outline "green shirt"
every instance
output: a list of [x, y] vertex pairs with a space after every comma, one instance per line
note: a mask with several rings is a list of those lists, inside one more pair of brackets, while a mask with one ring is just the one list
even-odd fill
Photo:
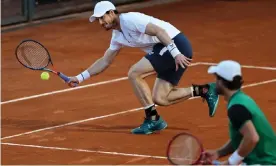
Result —
[[[242, 136], [239, 130], [247, 120], [251, 120], [256, 129], [259, 136], [259, 141], [256, 146], [253, 150], [243, 161], [247, 164], [264, 164], [262, 165], [276, 164], [276, 136], [274, 131], [272, 127], [263, 113], [259, 107], [253, 99], [240, 90], [239, 89], [230, 99], [228, 105], [229, 127], [229, 131], [231, 142], [234, 148], [237, 149], [242, 140]], [[243, 109], [234, 109], [236, 108], [245, 108]]]

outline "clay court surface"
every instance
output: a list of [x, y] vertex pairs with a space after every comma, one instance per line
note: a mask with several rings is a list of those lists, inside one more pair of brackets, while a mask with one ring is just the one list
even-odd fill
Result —
[[[197, 136], [203, 143], [206, 148], [217, 148], [228, 140], [226, 106], [223, 98], [221, 98], [216, 116], [212, 118], [208, 117], [207, 104], [198, 99], [193, 99], [168, 107], [158, 107], [159, 112], [168, 123], [168, 128], [160, 133], [149, 135], [131, 135], [130, 130], [140, 125], [143, 120], [144, 112], [134, 94], [126, 77], [130, 67], [145, 54], [137, 48], [124, 48], [111, 66], [103, 73], [84, 82], [80, 88], [72, 89], [68, 87], [57, 77], [53, 75], [49, 81], [40, 80], [40, 72], [26, 69], [17, 62], [14, 53], [15, 48], [20, 41], [27, 38], [38, 40], [46, 46], [52, 55], [56, 68], [68, 75], [76, 75], [85, 69], [98, 58], [102, 56], [109, 43], [111, 32], [104, 31], [97, 23], [93, 24], [88, 24], [88, 18], [72, 19], [23, 29], [12, 32], [2, 34], [2, 139], [2, 164], [107, 164], [119, 165], [124, 164], [169, 164], [165, 157], [165, 153], [168, 142], [173, 136], [183, 131], [189, 132]], [[263, 110], [275, 130], [276, 128], [276, 53], [275, 48], [276, 28], [276, 1], [253, 0], [249, 1], [214, 1], [196, 0], [188, 2], [181, 2], [140, 9], [138, 11], [169, 21], [185, 33], [192, 42], [194, 53], [193, 66], [188, 69], [179, 86], [183, 87], [189, 86], [193, 83], [204, 83], [214, 81], [214, 77], [206, 74], [210, 64], [226, 59], [238, 60], [243, 66], [245, 84], [244, 91], [253, 97]], [[150, 75], [147, 79], [152, 88], [155, 77]]]

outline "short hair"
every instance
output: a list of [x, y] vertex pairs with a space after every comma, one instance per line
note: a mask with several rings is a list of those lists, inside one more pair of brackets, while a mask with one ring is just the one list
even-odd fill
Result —
[[[119, 14], [118, 10], [114, 10], [112, 11], [116, 14]], [[107, 11], [106, 14], [109, 14], [110, 12], [111, 11]]]
[[219, 80], [222, 80], [223, 84], [227, 89], [232, 90], [237, 90], [241, 88], [244, 82], [242, 77], [240, 76], [235, 76], [233, 79], [233, 81], [230, 81], [226, 80], [218, 75], [217, 76]]

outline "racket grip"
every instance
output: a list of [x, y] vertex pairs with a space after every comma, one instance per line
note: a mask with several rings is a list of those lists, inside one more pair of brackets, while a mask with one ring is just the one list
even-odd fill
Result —
[[60, 72], [58, 72], [58, 75], [67, 83], [69, 83], [70, 80], [69, 77], [68, 77], [62, 73]]
[[[63, 74], [64, 73], [58, 72], [58, 75], [67, 83], [69, 83], [70, 79], [70, 78]], [[75, 87], [78, 85], [75, 83], [72, 85]]]
[[220, 165], [221, 163], [217, 160], [215, 160], [211, 162], [213, 163], [211, 164], [216, 165]]

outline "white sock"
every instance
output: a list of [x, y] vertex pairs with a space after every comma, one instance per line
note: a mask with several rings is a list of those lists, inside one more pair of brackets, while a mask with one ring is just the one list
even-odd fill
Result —
[[152, 104], [150, 105], [143, 108], [146, 109], [147, 109], [155, 105], [156, 104]]

